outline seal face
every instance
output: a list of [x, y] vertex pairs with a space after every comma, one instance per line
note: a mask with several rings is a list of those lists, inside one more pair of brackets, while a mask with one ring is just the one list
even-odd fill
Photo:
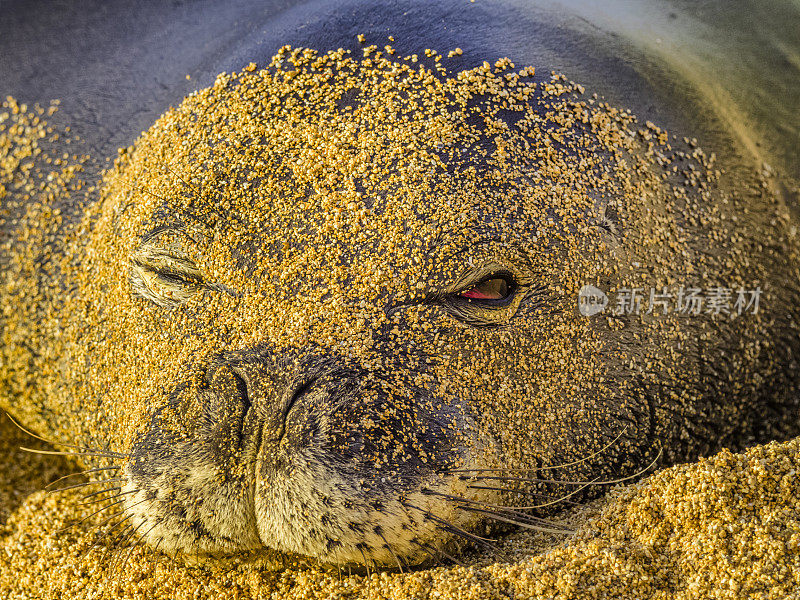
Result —
[[[582, 88], [559, 75], [541, 82], [506, 60], [453, 74], [367, 49], [358, 61], [347, 53], [284, 48], [268, 68], [225, 75], [163, 115], [111, 169], [63, 253], [40, 267], [69, 284], [39, 330], [46, 353], [22, 359], [7, 343], [9, 371], [58, 359], [58, 374], [42, 389], [52, 413], [81, 414], [81, 442], [124, 453], [122, 499], [134, 533], [163, 551], [224, 552], [268, 547], [336, 562], [419, 562], [450, 538], [482, 539], [471, 533], [485, 518], [519, 522], [517, 507], [544, 507], [589, 482], [635, 474], [661, 452], [669, 461], [694, 454], [740, 430], [767, 397], [790, 403], [798, 384], [785, 367], [793, 344], [774, 332], [796, 330], [791, 281], [772, 288], [771, 305], [759, 313], [687, 315], [578, 310], [580, 290], [661, 288], [687, 276], [687, 284], [740, 286], [764, 283], [798, 255], [786, 231], [733, 220], [743, 206], [701, 151], [678, 157], [656, 125], [637, 130], [631, 114], [582, 98]], [[30, 256], [15, 259], [10, 279], [33, 281]], [[27, 234], [44, 241], [50, 224], [40, 221]], [[31, 322], [9, 319], [12, 341]], [[46, 295], [32, 283], [30, 295]]]

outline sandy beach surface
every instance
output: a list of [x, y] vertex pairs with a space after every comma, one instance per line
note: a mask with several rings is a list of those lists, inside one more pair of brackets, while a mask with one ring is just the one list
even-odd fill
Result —
[[98, 516], [65, 530], [68, 525], [89, 515], [95, 508], [81, 505], [81, 488], [49, 495], [41, 490], [49, 482], [72, 470], [66, 460], [21, 451], [18, 446], [45, 447], [15, 428], [5, 416], [0, 421], [0, 573], [0, 599], [168, 599], [435, 598], [439, 599], [494, 598], [627, 598], [715, 599], [730, 598], [791, 598], [800, 596], [800, 478], [800, 440], [757, 447], [739, 455], [723, 452], [710, 459], [666, 469], [635, 485], [614, 488], [605, 498], [561, 516], [561, 522], [578, 530], [571, 538], [523, 532], [498, 540], [499, 553], [468, 553], [460, 558], [464, 565], [442, 565], [405, 572], [346, 573], [280, 558], [210, 560], [193, 564], [138, 548], [132, 550], [111, 535], [97, 539]]

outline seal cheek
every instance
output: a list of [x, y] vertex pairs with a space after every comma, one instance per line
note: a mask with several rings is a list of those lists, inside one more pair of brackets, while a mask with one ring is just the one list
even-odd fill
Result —
[[149, 544], [167, 552], [176, 551], [187, 553], [226, 553], [261, 547], [257, 536], [252, 508], [252, 488], [248, 489], [242, 482], [227, 476], [214, 466], [198, 458], [193, 460], [184, 455], [183, 459], [166, 462], [149, 472], [132, 463], [127, 472], [128, 482], [122, 491], [126, 494], [125, 507], [133, 525], [141, 531]]
[[[359, 478], [359, 474], [324, 463], [325, 458], [312, 451], [306, 450], [282, 457], [279, 461], [259, 461], [259, 472], [268, 471], [273, 475], [257, 479], [255, 501], [258, 530], [264, 544], [281, 551], [315, 557], [329, 563], [362, 563], [368, 558], [379, 563], [394, 565], [394, 556], [400, 556], [408, 563], [420, 562], [426, 557], [414, 540], [421, 538], [430, 540], [439, 533], [435, 525], [412, 513], [400, 500], [410, 498], [418, 506], [427, 506], [430, 500], [418, 492], [404, 493], [385, 487], [378, 489], [372, 485], [373, 477]], [[283, 475], [275, 478], [273, 470], [278, 464], [284, 467]]]
[[[436, 518], [464, 527], [470, 526], [471, 516], [454, 511], [454, 507], [429, 491], [464, 494], [466, 490], [456, 490], [457, 478], [437, 474], [436, 468], [447, 456], [461, 451], [453, 448], [452, 441], [429, 415], [419, 422], [420, 416], [403, 410], [403, 401], [351, 382], [338, 381], [320, 385], [319, 381], [295, 402], [288, 414], [283, 431], [269, 438], [265, 433], [257, 459], [255, 503], [258, 530], [264, 545], [283, 551], [311, 556], [333, 563], [362, 563], [367, 559], [394, 565], [398, 556], [410, 564], [426, 559], [425, 544], [436, 543], [445, 537]], [[419, 410], [420, 398], [407, 399]]]

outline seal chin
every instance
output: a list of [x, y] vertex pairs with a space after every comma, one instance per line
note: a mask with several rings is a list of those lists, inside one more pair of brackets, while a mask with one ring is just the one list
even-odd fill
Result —
[[[358, 563], [373, 562], [395, 565], [400, 558], [407, 563], [418, 563], [429, 557], [427, 548], [438, 547], [444, 538], [443, 525], [465, 528], [474, 526], [472, 514], [454, 510], [443, 494], [464, 495], [463, 482], [445, 472], [449, 465], [463, 464], [467, 445], [455, 443], [454, 431], [464, 431], [462, 419], [454, 417], [455, 411], [444, 410], [449, 416], [444, 419], [440, 403], [385, 394], [375, 383], [364, 383], [370, 377], [347, 380], [338, 377], [314, 382], [290, 407], [281, 436], [263, 438], [256, 465], [255, 509], [258, 533], [264, 545], [286, 552], [311, 556], [330, 563]], [[436, 414], [429, 409], [435, 406], [441, 410]]]

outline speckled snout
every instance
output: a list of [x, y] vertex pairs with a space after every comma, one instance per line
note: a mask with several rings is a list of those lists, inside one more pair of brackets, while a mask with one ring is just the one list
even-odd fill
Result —
[[387, 563], [397, 554], [408, 560], [424, 558], [425, 544], [442, 534], [429, 514], [467, 527], [464, 514], [456, 515], [443, 499], [430, 492], [451, 493], [459, 482], [445, 471], [469, 460], [468, 419], [459, 406], [403, 384], [400, 371], [389, 378], [346, 366], [332, 358], [277, 360], [261, 352], [213, 360], [200, 387], [184, 386], [174, 392], [167, 403], [153, 415], [147, 431], [135, 443], [127, 470], [126, 509], [151, 545], [167, 550], [212, 553], [269, 548], [318, 557], [329, 562], [361, 562], [364, 556]]
[[431, 516], [469, 527], [464, 513], [457, 514], [439, 494], [451, 493], [460, 482], [447, 471], [455, 465], [468, 461], [473, 448], [465, 434], [470, 430], [460, 406], [402, 384], [402, 372], [393, 372], [390, 382], [382, 375], [332, 368], [321, 370], [295, 393], [287, 412], [284, 427], [279, 437], [263, 436], [258, 458], [255, 500], [258, 531], [265, 545], [281, 550], [317, 557], [330, 563], [363, 562], [365, 557], [391, 565], [398, 555], [412, 561], [425, 557], [425, 544], [443, 539], [443, 533]]

